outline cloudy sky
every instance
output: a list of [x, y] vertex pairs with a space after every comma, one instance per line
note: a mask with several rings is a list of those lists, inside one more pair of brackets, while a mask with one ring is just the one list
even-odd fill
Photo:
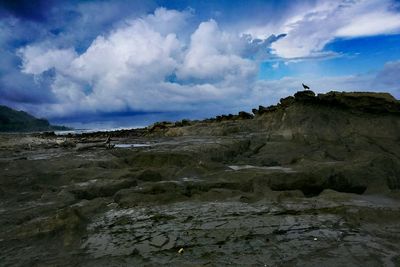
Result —
[[302, 1], [218, 0], [147, 0], [109, 0], [78, 1], [44, 0], [0, 0], [0, 104], [27, 111], [37, 116], [49, 118], [53, 122], [69, 125], [91, 125], [95, 123], [107, 123], [114, 127], [142, 125], [159, 120], [175, 120], [185, 118], [203, 118], [223, 113], [236, 113], [241, 110], [249, 111], [255, 106], [274, 104], [281, 98], [300, 90], [302, 81], [318, 93], [334, 90], [345, 91], [387, 91], [400, 99], [400, 1], [390, 0], [308, 0]]

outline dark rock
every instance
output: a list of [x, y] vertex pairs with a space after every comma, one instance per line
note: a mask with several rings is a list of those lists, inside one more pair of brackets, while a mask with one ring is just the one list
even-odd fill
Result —
[[295, 99], [294, 97], [290, 96], [289, 97], [283, 98], [280, 99], [280, 103], [282, 107], [287, 107], [294, 103]]
[[261, 115], [265, 113], [273, 112], [277, 110], [278, 110], [278, 106], [274, 105], [272, 105], [267, 107], [261, 106], [259, 106], [258, 113], [258, 115]]
[[252, 119], [253, 117], [254, 116], [249, 113], [242, 111], [241, 110], [238, 114], [238, 118], [241, 119]]
[[259, 115], [263, 114], [267, 109], [267, 108], [261, 105], [259, 105], [258, 112]]
[[265, 110], [265, 112], [272, 112], [278, 110], [279, 107], [276, 105], [270, 105], [272, 106], [268, 106]]
[[170, 122], [164, 121], [162, 122], [158, 122], [149, 127], [149, 131], [152, 132], [158, 131], [162, 131], [170, 127], [173, 127], [174, 125], [175, 124]]
[[388, 93], [359, 92], [337, 92], [333, 91], [326, 94], [319, 94], [318, 98], [323, 104], [327, 105], [335, 105], [340, 107], [344, 107], [350, 109], [357, 110], [365, 112], [378, 113], [400, 113], [400, 102]]
[[294, 97], [296, 101], [311, 101], [315, 100], [315, 93], [313, 91], [309, 90], [304, 90], [306, 91], [299, 91], [294, 94]]
[[142, 181], [146, 181], [155, 182], [163, 180], [163, 178], [161, 174], [159, 172], [148, 169], [146, 169], [136, 176], [138, 180]]
[[100, 181], [96, 181], [92, 183], [88, 182], [87, 184], [75, 186], [70, 191], [75, 197], [77, 199], [84, 199], [89, 200], [102, 197], [111, 197], [117, 192], [122, 189], [129, 188], [137, 185], [137, 181], [133, 179], [126, 179], [122, 180]]
[[183, 120], [176, 122], [175, 122], [174, 126], [177, 127], [179, 127], [190, 126], [191, 124], [190, 120], [183, 119]]

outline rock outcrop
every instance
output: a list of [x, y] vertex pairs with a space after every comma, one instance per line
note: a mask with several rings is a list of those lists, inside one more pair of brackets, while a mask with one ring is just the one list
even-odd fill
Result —
[[[203, 121], [186, 127], [172, 128], [165, 129], [165, 136], [230, 136], [236, 138], [248, 140], [248, 146], [244, 151], [229, 159], [244, 164], [260, 166], [283, 165], [291, 165], [299, 167], [302, 171], [293, 174], [273, 175], [265, 180], [273, 190], [300, 190], [307, 195], [317, 194], [325, 189], [332, 189], [344, 192], [362, 193], [380, 184], [380, 188], [399, 189], [400, 177], [400, 102], [387, 93], [363, 93], [332, 92], [317, 95], [309, 90], [298, 92], [292, 97], [283, 98], [277, 105], [266, 107], [261, 106], [256, 110], [252, 110], [256, 117], [242, 121], [233, 119], [233, 115], [227, 117], [219, 116], [216, 121]], [[227, 156], [221, 156], [227, 161]], [[390, 163], [390, 167], [384, 166]], [[247, 138], [243, 136], [252, 136]]]
[[[399, 265], [400, 237], [400, 123], [399, 102], [388, 94], [378, 93], [346, 93], [334, 92], [316, 95], [309, 89], [281, 99], [278, 104], [253, 110], [254, 116], [244, 111], [201, 121], [162, 122], [144, 129], [140, 129], [67, 136], [61, 140], [53, 134], [29, 135], [0, 135], [0, 262], [6, 265], [41, 266], [166, 265], [239, 265], [336, 266], [359, 266], [361, 261], [368, 266]], [[109, 135], [113, 143], [126, 145], [110, 149], [100, 146], [82, 150], [60, 144], [77, 143], [77, 148], [81, 145], [102, 144]], [[128, 144], [147, 144], [134, 147]]]

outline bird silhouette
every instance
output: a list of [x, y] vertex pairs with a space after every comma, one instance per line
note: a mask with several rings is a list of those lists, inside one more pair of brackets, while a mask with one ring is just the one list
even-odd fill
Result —
[[306, 85], [303, 83], [302, 84], [303, 88], [306, 90], [310, 90], [310, 87]]

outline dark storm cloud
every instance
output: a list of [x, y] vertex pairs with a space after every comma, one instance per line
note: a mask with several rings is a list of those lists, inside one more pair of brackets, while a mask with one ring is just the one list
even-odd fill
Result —
[[254, 37], [249, 34], [245, 34], [241, 37], [245, 40], [247, 44], [244, 53], [243, 51], [244, 56], [255, 59], [267, 60], [267, 59], [272, 57], [270, 49], [270, 45], [280, 39], [285, 37], [286, 35], [287, 34], [272, 35], [265, 39], [257, 39], [259, 38], [254, 39], [252, 38]]
[[0, 13], [6, 14], [10, 14], [18, 18], [36, 21], [45, 21], [48, 15], [49, 11], [55, 4], [57, 0], [0, 0]]
[[45, 78], [39, 80], [34, 78], [34, 76], [21, 73], [19, 66], [19, 59], [11, 53], [4, 53], [0, 53], [5, 64], [1, 65], [0, 70], [0, 104], [13, 103], [34, 103], [32, 104], [49, 103], [54, 102], [55, 100], [49, 88], [52, 77], [54, 73], [49, 72], [45, 73]]
[[20, 107], [25, 103], [37, 104], [54, 102], [54, 97], [49, 88], [54, 78], [51, 71], [40, 78], [21, 72], [22, 61], [18, 54], [19, 49], [28, 45], [35, 45], [39, 44], [49, 48], [73, 48], [79, 53], [83, 53], [96, 37], [111, 30], [114, 24], [130, 16], [137, 16], [150, 10], [152, 1], [129, 1], [125, 0], [109, 1], [82, 1], [74, 0], [70, 1], [52, 0], [0, 0], [0, 103]]
[[44, 79], [40, 81], [36, 81], [34, 76], [22, 73], [20, 67], [22, 63], [20, 58], [17, 54], [17, 49], [26, 45], [34, 41], [44, 35], [46, 35], [42, 28], [36, 25], [38, 24], [20, 20], [14, 21], [11, 19], [5, 19], [0, 22], [3, 27], [0, 27], [0, 56], [1, 60], [0, 69], [0, 103], [13, 106], [23, 103], [46, 103], [54, 101], [50, 90], [48, 89], [50, 80], [46, 81]]

